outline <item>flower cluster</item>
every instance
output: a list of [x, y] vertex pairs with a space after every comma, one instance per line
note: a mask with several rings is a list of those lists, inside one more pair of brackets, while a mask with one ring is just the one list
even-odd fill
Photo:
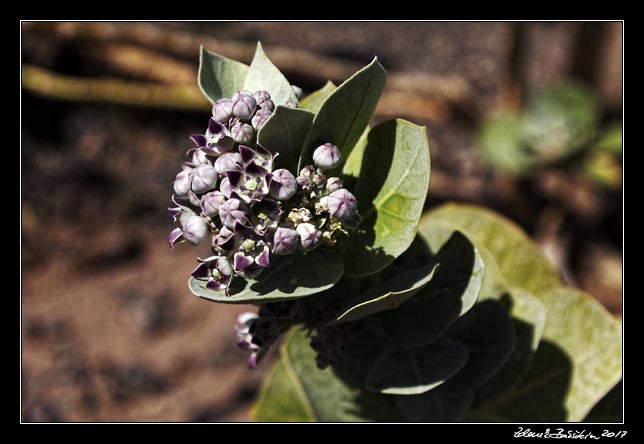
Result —
[[190, 136], [196, 147], [187, 152], [191, 160], [184, 163], [173, 184], [175, 207], [167, 209], [177, 227], [167, 236], [170, 246], [185, 241], [193, 245], [199, 245], [209, 240], [212, 254], [204, 259], [198, 258], [199, 264], [192, 273], [193, 277], [207, 281], [206, 288], [228, 292], [231, 281], [235, 275], [245, 279], [256, 279], [270, 264], [271, 255], [288, 255], [301, 251], [308, 252], [322, 245], [334, 245], [340, 235], [356, 228], [360, 221], [356, 199], [343, 185], [339, 177], [326, 177], [325, 172], [339, 166], [342, 157], [339, 149], [331, 143], [323, 144], [313, 152], [314, 165], [306, 165], [297, 176], [287, 169], [274, 169], [275, 160], [279, 153], [273, 153], [256, 142], [256, 134], [272, 114], [275, 107], [268, 91], [252, 92], [241, 90], [228, 99], [221, 99], [215, 102], [206, 133]]

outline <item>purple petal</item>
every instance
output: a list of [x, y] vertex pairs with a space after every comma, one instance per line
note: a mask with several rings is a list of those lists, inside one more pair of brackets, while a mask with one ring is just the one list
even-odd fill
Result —
[[273, 157], [273, 153], [268, 150], [258, 143], [256, 145], [256, 150], [258, 154], [262, 157], [266, 158], [267, 160], [272, 158]]
[[182, 211], [181, 207], [175, 207], [173, 208], [167, 208], [167, 214], [175, 221], [181, 213]]
[[[255, 161], [251, 161], [246, 167], [245, 170], [246, 173], [252, 176], [262, 176], [267, 174], [266, 170], [256, 164]], [[232, 184], [232, 179], [231, 182]]]
[[210, 135], [213, 135], [218, 134], [224, 131], [225, 129], [224, 125], [223, 125], [215, 120], [214, 118], [210, 118], [208, 126], [208, 130], [207, 130]]
[[215, 290], [220, 290], [227, 289], [227, 287], [226, 283], [222, 282], [222, 280], [216, 280], [213, 278], [207, 282], [205, 287], [208, 289]]
[[253, 260], [242, 253], [240, 252], [234, 254], [234, 268], [235, 272], [238, 272], [243, 270], [253, 264]]
[[243, 163], [247, 163], [251, 161], [255, 157], [256, 153], [255, 151], [248, 147], [240, 144], [239, 149], [240, 155]]
[[237, 188], [242, 184], [243, 180], [243, 174], [241, 171], [231, 170], [227, 170], [226, 173], [230, 183], [233, 187]]
[[270, 264], [269, 257], [269, 250], [267, 246], [265, 246], [262, 252], [256, 259], [255, 262], [260, 266], [264, 268], [268, 268]]
[[193, 277], [198, 278], [204, 278], [209, 276], [209, 264], [205, 262], [202, 262], [195, 268], [191, 274]]
[[201, 134], [194, 134], [190, 136], [190, 137], [197, 147], [205, 147], [207, 143], [207, 140], [205, 136]]
[[[167, 242], [173, 249], [173, 245], [178, 242], [180, 238], [182, 238], [183, 234], [182, 230], [179, 228], [175, 228], [175, 229], [171, 231], [167, 238]], [[183, 241], [183, 239], [180, 240]]]

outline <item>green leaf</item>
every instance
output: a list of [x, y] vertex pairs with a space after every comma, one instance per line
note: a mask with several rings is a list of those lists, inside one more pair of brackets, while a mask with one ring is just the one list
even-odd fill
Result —
[[541, 91], [533, 98], [523, 118], [523, 131], [526, 142], [530, 147], [531, 152], [537, 162], [544, 164], [562, 159], [586, 147], [594, 135], [595, 127], [598, 117], [598, 106], [597, 101], [592, 92], [586, 88], [579, 85], [568, 84]]
[[518, 387], [495, 402], [482, 405], [474, 415], [508, 421], [581, 421], [588, 412], [621, 377], [621, 325], [595, 300], [583, 292], [562, 286], [555, 271], [538, 249], [516, 225], [491, 211], [471, 206], [450, 204], [432, 211], [421, 223], [419, 230], [433, 247], [456, 230], [462, 231], [473, 241], [483, 258], [486, 268], [482, 294], [486, 298], [507, 292], [512, 293], [519, 289], [532, 294], [543, 304], [548, 312], [542, 337], [529, 372]]
[[[432, 279], [436, 270], [440, 265], [441, 261], [453, 255], [454, 251], [464, 248], [472, 248], [472, 244], [456, 232], [441, 248], [434, 257], [430, 257], [430, 252], [422, 238], [417, 237], [418, 246], [414, 244], [400, 257], [411, 256], [410, 261], [416, 265], [421, 261], [425, 263], [410, 270], [395, 264], [384, 270], [395, 274], [383, 282], [378, 281], [369, 289], [349, 299], [337, 316], [335, 316], [336, 323], [356, 320], [372, 314], [397, 308], [425, 287]], [[401, 268], [406, 271], [397, 271]], [[426, 260], [422, 255], [427, 256]]]
[[[385, 71], [375, 57], [372, 62], [344, 82], [326, 98], [315, 118], [311, 130], [308, 134], [298, 166], [298, 172], [304, 165], [312, 164], [313, 150], [324, 143], [332, 143], [340, 149], [343, 159], [347, 159], [353, 148], [367, 126], [384, 88], [385, 80]], [[342, 163], [337, 169], [342, 169]]]
[[331, 287], [343, 276], [343, 264], [341, 258], [329, 248], [321, 247], [307, 253], [285, 256], [271, 255], [271, 266], [261, 274], [257, 280], [245, 280], [237, 277], [231, 284], [230, 296], [226, 296], [223, 291], [216, 291], [205, 288], [206, 280], [201, 280], [191, 277], [189, 281], [189, 287], [193, 294], [212, 301], [233, 304], [264, 303], [301, 298], [321, 292]]
[[280, 105], [276, 107], [275, 111], [258, 133], [258, 143], [273, 152], [279, 153], [274, 162], [274, 169], [285, 168], [291, 171], [295, 171], [296, 163], [299, 158], [304, 141], [313, 121], [314, 114], [306, 110], [294, 108], [288, 108]]
[[336, 90], [336, 86], [333, 82], [327, 81], [323, 87], [318, 90], [313, 92], [301, 100], [300, 107], [307, 110], [317, 114], [325, 100], [327, 99], [332, 92]]
[[287, 359], [281, 359], [276, 362], [264, 381], [259, 397], [252, 409], [251, 414], [255, 421], [264, 422], [311, 422], [316, 420], [314, 413], [298, 378]]
[[429, 150], [425, 129], [400, 119], [380, 123], [370, 131], [363, 159], [360, 176], [355, 193], [358, 203], [358, 208], [363, 220], [358, 230], [350, 238], [350, 244], [345, 253], [346, 274], [350, 276], [365, 276], [373, 274], [383, 269], [408, 248], [414, 239], [429, 186], [430, 166]]
[[542, 339], [529, 372], [519, 387], [508, 395], [486, 408], [493, 408], [499, 415], [514, 421], [582, 421], [592, 408], [622, 377], [621, 325], [599, 303], [580, 291], [570, 288], [560, 287], [542, 298], [549, 311]]
[[234, 93], [243, 88], [244, 83], [249, 67], [243, 63], [232, 60], [210, 51], [201, 46], [200, 51], [200, 61], [198, 75], [198, 80], [199, 86], [204, 95], [213, 103], [220, 98], [231, 97]]
[[418, 232], [425, 238], [432, 250], [443, 244], [455, 230], [461, 231], [473, 242], [483, 259], [486, 270], [480, 297], [496, 297], [515, 288], [521, 289], [538, 297], [561, 285], [560, 281], [552, 265], [516, 224], [483, 207], [459, 204], [446, 204], [428, 213], [421, 221]]
[[494, 167], [500, 170], [518, 174], [530, 171], [537, 163], [530, 151], [523, 137], [523, 123], [520, 117], [513, 114], [504, 113], [493, 117], [483, 123], [478, 139], [479, 144], [483, 158]]
[[369, 371], [366, 381], [366, 389], [387, 394], [412, 395], [424, 393], [438, 386], [454, 375], [466, 364], [468, 357], [467, 348], [458, 343], [442, 340], [420, 348], [413, 348], [393, 347], [379, 357]]
[[295, 101], [297, 100], [289, 82], [279, 70], [268, 58], [264, 52], [261, 43], [258, 42], [255, 54], [248, 71], [244, 85], [244, 89], [254, 92], [261, 90], [268, 91], [275, 105], [282, 105], [291, 100]]
[[400, 411], [409, 421], [416, 422], [434, 422], [438, 423], [459, 421], [463, 419], [467, 413], [473, 401], [473, 391], [453, 391], [448, 389], [446, 383], [430, 391], [419, 395], [403, 396], [397, 396], [397, 404]]
[[592, 148], [595, 150], [608, 152], [617, 155], [621, 155], [622, 151], [622, 126], [621, 122], [615, 122], [602, 130], [598, 139]]
[[460, 233], [455, 231], [437, 259], [440, 265], [433, 278], [424, 288], [394, 311], [380, 313], [382, 326], [390, 338], [403, 346], [416, 347], [430, 343], [443, 335], [452, 323], [469, 310], [476, 302], [484, 276], [484, 267], [481, 258], [471, 242]]
[[316, 354], [309, 345], [309, 340], [302, 330], [289, 333], [281, 349], [281, 358], [275, 365], [269, 378], [263, 386], [257, 403], [253, 410], [253, 418], [258, 421], [283, 421], [296, 420], [328, 422], [341, 422], [374, 421], [392, 419], [396, 409], [389, 405], [394, 400], [389, 400], [383, 395], [364, 393], [358, 388], [341, 381], [330, 367], [324, 370], [317, 369], [315, 362]]
[[468, 312], [453, 324], [447, 332], [445, 336], [467, 347], [470, 355], [466, 366], [448, 381], [450, 389], [463, 391], [476, 388], [488, 381], [507, 361], [515, 346], [514, 328], [502, 305], [497, 301], [489, 299], [477, 304]]
[[508, 360], [498, 372], [483, 385], [476, 390], [476, 405], [484, 405], [494, 401], [506, 395], [520, 384], [529, 370], [540, 340], [546, 320], [546, 308], [540, 300], [526, 292], [515, 288], [512, 294], [507, 293], [499, 300], [508, 306], [508, 312], [512, 319], [516, 344]]
[[371, 128], [368, 125], [367, 127], [346, 160], [341, 173], [341, 178], [346, 189], [355, 190], [361, 170], [364, 155], [368, 141], [368, 136]]
[[337, 323], [353, 321], [382, 311], [391, 310], [396, 308], [414, 295], [430, 282], [439, 265], [433, 262], [409, 271], [380, 284], [355, 298], [342, 309], [339, 315], [335, 316]]

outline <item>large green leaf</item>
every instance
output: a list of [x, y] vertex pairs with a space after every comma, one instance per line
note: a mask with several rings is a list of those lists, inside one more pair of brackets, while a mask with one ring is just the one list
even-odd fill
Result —
[[[411, 247], [403, 255], [410, 255], [415, 265], [424, 261], [425, 263], [412, 269], [401, 272], [396, 270], [402, 268], [393, 264], [386, 271], [395, 266], [390, 272], [395, 274], [383, 282], [378, 281], [369, 289], [359, 294], [349, 297], [343, 308], [335, 318], [336, 322], [344, 322], [356, 320], [380, 312], [395, 309], [425, 287], [433, 277], [442, 260], [452, 257], [455, 251], [464, 248], [469, 249], [473, 248], [471, 243], [465, 239], [459, 233], [455, 233], [441, 248], [435, 256], [430, 258], [430, 252], [422, 238], [416, 238], [420, 245], [411, 244], [416, 248]], [[423, 259], [419, 254], [427, 254], [427, 259]], [[409, 251], [413, 249], [418, 251]]]
[[511, 294], [507, 293], [499, 300], [507, 306], [508, 312], [512, 319], [516, 344], [508, 360], [498, 372], [483, 385], [476, 390], [476, 404], [481, 405], [494, 401], [506, 395], [520, 384], [529, 370], [535, 353], [540, 341], [546, 319], [546, 308], [540, 300], [526, 292], [515, 288]]
[[279, 70], [269, 59], [264, 52], [261, 43], [258, 42], [255, 54], [248, 71], [244, 85], [244, 89], [254, 92], [260, 90], [268, 91], [275, 105], [283, 105], [288, 101], [295, 101], [297, 100], [289, 82]]
[[327, 81], [323, 87], [313, 92], [304, 98], [300, 102], [300, 107], [314, 113], [318, 113], [321, 107], [324, 102], [337, 87], [333, 82]]
[[435, 270], [440, 266], [435, 262], [431, 262], [427, 264], [394, 277], [359, 295], [345, 305], [338, 316], [334, 316], [337, 322], [346, 322], [353, 321], [383, 311], [395, 309], [418, 292], [432, 280]]
[[355, 190], [362, 166], [362, 162], [368, 141], [368, 136], [370, 131], [370, 127], [367, 127], [349, 155], [345, 162], [341, 173], [341, 177], [345, 188], [351, 190]]
[[258, 421], [300, 421], [345, 422], [391, 420], [395, 414], [395, 408], [390, 405], [393, 400], [381, 395], [361, 392], [358, 387], [352, 386], [338, 378], [331, 367], [321, 371], [316, 367], [315, 360], [316, 353], [310, 347], [308, 338], [303, 331], [293, 331], [287, 336], [281, 349], [281, 356], [262, 388], [258, 401], [253, 410], [254, 419]]
[[315, 421], [316, 417], [300, 381], [287, 357], [278, 360], [265, 378], [260, 394], [253, 408], [252, 415], [256, 421], [265, 422], [310, 422]]
[[[419, 229], [431, 246], [438, 244], [455, 230], [461, 230], [473, 241], [483, 258], [486, 268], [482, 297], [494, 297], [505, 292], [512, 294], [520, 289], [537, 297], [547, 310], [547, 317], [542, 337], [529, 372], [518, 387], [494, 402], [482, 405], [474, 414], [478, 418], [512, 421], [579, 421], [621, 377], [621, 326], [599, 303], [583, 292], [562, 286], [555, 271], [538, 249], [517, 226], [491, 211], [471, 206], [449, 204], [432, 211], [422, 222]], [[536, 319], [528, 315], [525, 319], [529, 324], [538, 325]]]
[[504, 308], [498, 301], [488, 299], [477, 304], [462, 317], [453, 324], [445, 335], [467, 347], [469, 354], [468, 362], [448, 383], [453, 391], [474, 389], [488, 381], [507, 361], [515, 346], [515, 338], [513, 325]]
[[191, 277], [189, 281], [189, 288], [195, 295], [212, 301], [233, 304], [264, 303], [301, 298], [321, 292], [331, 287], [342, 277], [343, 271], [342, 259], [330, 248], [320, 247], [311, 252], [287, 256], [281, 256], [271, 255], [271, 266], [261, 274], [257, 280], [244, 280], [240, 278], [233, 279], [230, 289], [230, 296], [226, 296], [223, 291], [216, 291], [205, 288], [206, 280], [202, 280]]
[[466, 347], [456, 342], [441, 340], [420, 348], [407, 348], [394, 346], [380, 356], [372, 366], [367, 376], [365, 385], [368, 390], [389, 394], [412, 395], [424, 393], [442, 384], [464, 367], [468, 359], [468, 351]]
[[521, 289], [538, 297], [561, 285], [560, 281], [552, 265], [516, 224], [483, 207], [460, 204], [446, 204], [428, 213], [421, 221], [418, 231], [428, 242], [432, 250], [441, 245], [457, 230], [463, 233], [473, 242], [483, 259], [486, 270], [480, 297], [496, 297], [515, 288]]
[[201, 46], [200, 53], [200, 61], [198, 75], [198, 81], [200, 89], [204, 94], [212, 103], [221, 98], [230, 97], [237, 91], [243, 88], [246, 76], [249, 69], [248, 65], [232, 60], [210, 51]]
[[[312, 164], [312, 157], [314, 149], [323, 143], [332, 143], [340, 149], [343, 159], [346, 159], [367, 126], [384, 88], [385, 80], [385, 71], [375, 57], [372, 62], [344, 82], [326, 98], [315, 117], [313, 125], [307, 137], [297, 170], [308, 164]], [[338, 168], [342, 168], [342, 163]]]
[[304, 141], [313, 121], [314, 114], [303, 109], [289, 108], [279, 105], [273, 114], [260, 130], [258, 134], [258, 143], [273, 152], [279, 153], [274, 162], [274, 169], [285, 168], [291, 171], [295, 171], [296, 163], [299, 158]]
[[[429, 343], [441, 337], [453, 323], [473, 306], [477, 299], [484, 276], [484, 266], [481, 258], [471, 242], [460, 233], [456, 232], [451, 237], [449, 247], [441, 250], [442, 254], [438, 260], [440, 265], [433, 278], [422, 290], [404, 303], [397, 310], [380, 313], [381, 323], [388, 336], [396, 342], [407, 347], [418, 347]], [[434, 251], [439, 246], [433, 246]]]
[[448, 389], [446, 383], [428, 392], [419, 395], [403, 396], [397, 396], [397, 404], [400, 411], [409, 421], [416, 422], [434, 422], [438, 423], [459, 421], [465, 417], [473, 401], [473, 391], [453, 391]]
[[519, 387], [501, 399], [481, 408], [493, 411], [498, 418], [513, 421], [582, 421], [592, 408], [622, 377], [621, 325], [597, 302], [578, 290], [560, 287], [542, 298], [548, 309], [548, 315], [542, 339], [529, 372]]
[[350, 245], [345, 254], [346, 274], [352, 276], [364, 276], [376, 273], [383, 269], [408, 248], [414, 239], [429, 186], [430, 166], [429, 150], [425, 129], [400, 119], [380, 123], [370, 131], [363, 159], [360, 176], [355, 192], [359, 211], [363, 218], [359, 228], [350, 238]]

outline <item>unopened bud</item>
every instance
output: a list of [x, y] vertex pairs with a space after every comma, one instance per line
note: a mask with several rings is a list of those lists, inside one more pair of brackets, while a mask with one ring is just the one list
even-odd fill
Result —
[[343, 184], [340, 178], [336, 177], [332, 177], [327, 179], [326, 187], [327, 191], [332, 192], [336, 191], [342, 188]]
[[327, 143], [320, 146], [314, 151], [313, 156], [313, 160], [315, 164], [318, 168], [325, 169], [330, 169], [334, 168], [339, 165], [342, 159], [342, 156], [339, 149], [334, 145], [330, 143]]
[[240, 144], [250, 144], [255, 136], [255, 132], [252, 126], [246, 123], [238, 121], [230, 129], [230, 133], [234, 141]]
[[192, 215], [187, 218], [185, 223], [182, 228], [184, 238], [188, 242], [194, 245], [199, 245], [205, 239], [209, 232], [208, 224], [206, 222], [202, 217], [196, 215]]
[[341, 189], [332, 193], [327, 196], [327, 202], [330, 214], [337, 219], [344, 220], [350, 220], [355, 216], [357, 209], [357, 200], [354, 195], [345, 189]]
[[233, 116], [233, 104], [232, 100], [227, 98], [223, 98], [216, 101], [212, 111], [213, 116], [218, 122], [223, 123], [227, 123], [229, 119]]
[[237, 96], [233, 98], [232, 109], [233, 115], [238, 118], [245, 121], [249, 121], [251, 119], [255, 112], [257, 105], [256, 99], [251, 96], [253, 95], [245, 94], [240, 92]]
[[295, 178], [291, 172], [285, 169], [278, 169], [273, 172], [272, 181], [270, 186], [269, 195], [278, 200], [288, 200], [296, 193], [298, 184]]
[[212, 191], [202, 196], [201, 201], [201, 207], [204, 213], [205, 214], [210, 217], [217, 215], [221, 206], [226, 200], [225, 196], [219, 191]]
[[317, 229], [314, 224], [308, 223], [300, 223], [296, 228], [297, 233], [299, 234], [301, 246], [304, 251], [310, 251], [319, 245], [322, 239], [322, 232]]
[[194, 193], [200, 194], [210, 190], [216, 186], [218, 178], [217, 172], [211, 165], [201, 164], [194, 169], [192, 173], [191, 188]]
[[237, 153], [225, 153], [220, 156], [216, 159], [214, 166], [217, 172], [221, 176], [225, 176], [227, 170], [239, 170], [241, 169], [240, 165], [241, 161], [240, 155]]
[[278, 227], [274, 234], [273, 241], [273, 253], [279, 255], [287, 255], [293, 253], [297, 248], [299, 235], [297, 231], [287, 226], [283, 225], [283, 226]]

